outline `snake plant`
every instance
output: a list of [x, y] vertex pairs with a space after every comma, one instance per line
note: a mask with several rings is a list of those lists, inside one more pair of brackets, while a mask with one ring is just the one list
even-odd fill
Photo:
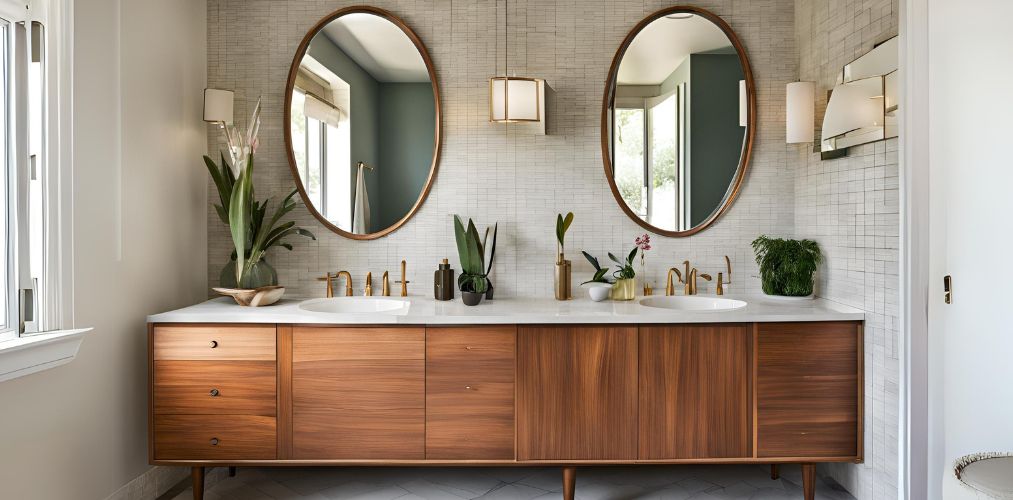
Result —
[[[480, 293], [486, 292], [488, 288], [488, 274], [491, 270], [495, 252], [496, 234], [498, 230], [498, 223], [492, 228], [487, 228], [481, 238], [473, 220], [469, 219], [466, 227], [458, 215], [454, 215], [455, 237], [462, 268], [462, 272], [458, 280], [458, 284], [461, 291]], [[485, 254], [490, 230], [494, 231], [488, 269], [485, 263]]]

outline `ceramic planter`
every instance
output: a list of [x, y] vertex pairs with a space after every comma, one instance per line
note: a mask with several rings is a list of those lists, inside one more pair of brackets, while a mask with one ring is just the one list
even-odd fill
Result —
[[589, 283], [584, 286], [588, 289], [589, 296], [592, 301], [599, 302], [608, 299], [611, 293], [612, 286], [607, 283]]
[[485, 295], [485, 291], [480, 293], [476, 292], [462, 291], [462, 300], [465, 305], [471, 306], [475, 306], [479, 304], [482, 300]]

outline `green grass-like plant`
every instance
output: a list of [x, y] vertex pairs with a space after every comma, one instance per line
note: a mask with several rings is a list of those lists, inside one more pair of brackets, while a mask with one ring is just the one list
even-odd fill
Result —
[[812, 295], [814, 286], [814, 275], [822, 261], [822, 255], [818, 243], [812, 240], [799, 240], [774, 238], [762, 234], [751, 243], [760, 269], [760, 276], [764, 293], [770, 295], [801, 297]]

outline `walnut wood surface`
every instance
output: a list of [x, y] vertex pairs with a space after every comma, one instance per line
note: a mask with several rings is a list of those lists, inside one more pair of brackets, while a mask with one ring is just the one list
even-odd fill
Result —
[[274, 361], [193, 361], [162, 360], [154, 362], [154, 384], [153, 393], [155, 414], [239, 414], [273, 416], [276, 412], [276, 370]]
[[[272, 459], [276, 458], [276, 423], [274, 417], [244, 415], [155, 415], [154, 420], [154, 436], [155, 458], [159, 460], [221, 460]], [[217, 445], [212, 444], [212, 439], [217, 439]]]
[[424, 459], [425, 419], [425, 337], [423, 328], [317, 328], [295, 326], [292, 332], [292, 457], [298, 459]]
[[275, 337], [276, 325], [215, 325], [188, 324], [184, 325], [155, 325], [154, 330], [154, 360], [255, 360], [274, 361], [276, 356]]
[[713, 458], [751, 456], [752, 429], [749, 385], [752, 336], [748, 325], [681, 325], [640, 327], [640, 360], [639, 450], [641, 459]]
[[637, 328], [628, 326], [583, 326], [520, 326], [518, 332], [517, 359], [517, 454], [519, 460], [629, 460], [637, 457]]
[[858, 445], [860, 417], [859, 386], [861, 379], [859, 355], [861, 346], [860, 325], [853, 323], [783, 323], [785, 324], [758, 324], [757, 371], [757, 437], [759, 457], [861, 457]]
[[487, 327], [427, 328], [426, 335], [426, 459], [509, 460], [514, 459], [514, 409], [516, 326], [491, 326]]

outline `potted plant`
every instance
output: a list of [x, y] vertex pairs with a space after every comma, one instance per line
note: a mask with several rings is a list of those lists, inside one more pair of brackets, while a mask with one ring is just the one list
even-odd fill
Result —
[[486, 228], [485, 235], [482, 242], [483, 250], [488, 250], [489, 254], [486, 272], [487, 289], [485, 297], [486, 300], [493, 300], [494, 296], [494, 288], [489, 276], [492, 270], [494, 261], [496, 247], [496, 243], [498, 231], [498, 222], [494, 224], [492, 231], [492, 240], [491, 247], [487, 247], [486, 244], [489, 234], [489, 228]]
[[484, 239], [480, 238], [478, 231], [473, 221], [469, 219], [466, 228], [459, 216], [454, 215], [455, 236], [462, 268], [462, 272], [458, 280], [458, 286], [462, 293], [462, 299], [465, 304], [471, 306], [478, 305], [487, 291], [489, 283], [484, 262]]
[[581, 286], [587, 285], [589, 295], [592, 300], [597, 302], [604, 300], [609, 296], [612, 285], [606, 276], [609, 268], [601, 266], [597, 258], [585, 251], [581, 252], [596, 271], [590, 280], [581, 283]]
[[[259, 202], [254, 199], [253, 173], [254, 155], [258, 144], [257, 133], [260, 123], [260, 104], [258, 100], [245, 135], [240, 133], [234, 124], [228, 123], [224, 129], [232, 162], [228, 163], [222, 153], [220, 166], [205, 154], [204, 161], [218, 192], [220, 204], [214, 205], [219, 217], [229, 228], [234, 247], [231, 257], [220, 275], [220, 284], [225, 288], [215, 288], [217, 292], [234, 297], [241, 305], [266, 305], [280, 298], [283, 288], [278, 286], [278, 275], [265, 259], [265, 252], [276, 245], [292, 251], [293, 246], [284, 240], [289, 236], [298, 235], [316, 239], [311, 232], [295, 225], [295, 221], [281, 222], [282, 218], [297, 206], [294, 200], [296, 190], [291, 191], [268, 217], [269, 199]], [[274, 300], [248, 299], [262, 292], [270, 293]]]
[[818, 243], [812, 240], [799, 240], [774, 238], [762, 234], [751, 243], [759, 266], [763, 292], [769, 296], [777, 297], [810, 298], [814, 297], [814, 275], [822, 261], [822, 255]]
[[572, 298], [572, 266], [571, 261], [565, 259], [564, 251], [565, 247], [564, 242], [566, 233], [573, 221], [574, 215], [570, 211], [565, 217], [561, 214], [557, 214], [556, 226], [557, 254], [555, 265], [555, 298], [558, 300], [567, 300]]
[[618, 269], [612, 274], [615, 280], [611, 290], [611, 298], [615, 300], [631, 300], [635, 298], [635, 278], [636, 274], [634, 266], [634, 260], [640, 247], [635, 245], [624, 262], [611, 253], [608, 253], [609, 258], [618, 265]]

